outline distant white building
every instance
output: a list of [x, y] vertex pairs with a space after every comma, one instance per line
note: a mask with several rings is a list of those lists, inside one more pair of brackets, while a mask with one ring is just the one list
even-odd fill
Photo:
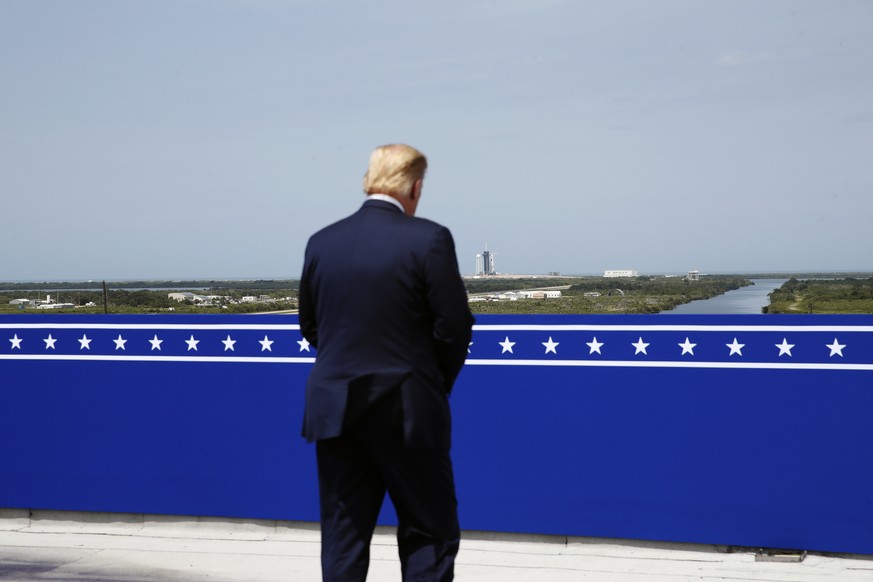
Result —
[[700, 279], [700, 272], [697, 270], [688, 271], [686, 278], [689, 281], [699, 281]]
[[638, 276], [638, 271], [634, 270], [605, 270], [603, 276], [606, 278], [630, 278]]
[[168, 298], [174, 300], [178, 302], [189, 300], [195, 303], [201, 303], [206, 301], [207, 297], [195, 294], [191, 292], [175, 292], [168, 294]]
[[517, 293], [521, 297], [529, 299], [536, 299], [559, 298], [562, 296], [561, 291], [557, 290], [540, 290], [536, 291], [521, 291]]
[[71, 309], [76, 307], [76, 305], [71, 303], [61, 303], [51, 297], [51, 295], [47, 295], [45, 300], [40, 299], [32, 300], [24, 298], [15, 299], [8, 302], [9, 304], [21, 308], [30, 308], [34, 307], [37, 309]]

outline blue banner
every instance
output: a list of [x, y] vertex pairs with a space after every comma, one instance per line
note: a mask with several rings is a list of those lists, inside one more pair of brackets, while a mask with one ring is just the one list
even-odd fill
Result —
[[[462, 528], [469, 529], [648, 539], [864, 553], [873, 553], [873, 430], [873, 316], [678, 316], [478, 316], [467, 362], [452, 395], [456, 471]], [[305, 379], [317, 353], [301, 336], [294, 316], [78, 316], [22, 314], [0, 319], [0, 507], [318, 520], [314, 451], [299, 437]], [[383, 523], [394, 521], [390, 507], [385, 507]]]

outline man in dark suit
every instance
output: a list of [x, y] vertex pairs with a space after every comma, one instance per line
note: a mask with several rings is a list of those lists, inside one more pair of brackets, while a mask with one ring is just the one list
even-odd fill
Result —
[[356, 213], [319, 231], [308, 242], [300, 287], [300, 322], [302, 334], [318, 351], [307, 385], [303, 436], [316, 443], [322, 528], [322, 568], [324, 581], [365, 580], [369, 562], [369, 543], [387, 490], [399, 516], [397, 535], [403, 580], [451, 580], [460, 538], [450, 447], [451, 425], [448, 395], [465, 360], [473, 322], [449, 229], [415, 216], [427, 163], [424, 154], [408, 146], [394, 144], [375, 149], [363, 182], [368, 198]]

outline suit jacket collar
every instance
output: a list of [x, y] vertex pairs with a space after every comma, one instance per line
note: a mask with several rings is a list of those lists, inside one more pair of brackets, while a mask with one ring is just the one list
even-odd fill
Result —
[[390, 202], [381, 200], [373, 199], [368, 199], [363, 204], [362, 208], [377, 208], [397, 212], [403, 214], [403, 210]]

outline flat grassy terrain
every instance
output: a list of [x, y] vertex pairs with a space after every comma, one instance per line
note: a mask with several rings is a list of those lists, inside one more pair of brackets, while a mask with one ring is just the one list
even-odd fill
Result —
[[770, 294], [770, 305], [765, 309], [767, 313], [783, 314], [800, 313], [839, 314], [873, 314], [873, 278], [864, 279], [846, 278], [827, 280], [804, 280], [792, 278]]
[[[490, 299], [469, 303], [473, 313], [498, 314], [600, 314], [615, 313], [636, 314], [661, 312], [694, 300], [710, 298], [750, 284], [748, 275], [706, 275], [699, 281], [688, 281], [680, 277], [641, 277], [608, 279], [601, 277], [485, 277], [464, 279], [470, 296]], [[223, 282], [211, 281], [167, 282], [142, 282], [111, 285], [108, 295], [108, 313], [246, 313], [296, 309], [297, 281], [292, 280]], [[873, 277], [805, 278], [794, 276], [771, 294], [771, 304], [764, 309], [765, 313], [873, 314]], [[103, 294], [96, 283], [20, 283], [0, 285], [0, 313], [103, 313]], [[45, 299], [47, 292], [57, 301], [75, 304], [72, 308], [57, 310], [20, 309], [8, 301], [25, 297], [35, 301]], [[191, 302], [175, 302], [167, 294], [189, 283], [196, 294], [221, 296], [209, 305], [196, 305]], [[523, 290], [559, 288], [562, 296], [558, 298], [508, 300], [505, 294]], [[243, 296], [256, 296], [257, 302], [242, 302]], [[151, 289], [135, 288], [145, 284], [152, 285]]]
[[[265, 284], [249, 287], [231, 285], [227, 286], [155, 289], [136, 289], [110, 288], [107, 293], [107, 313], [115, 314], [166, 313], [255, 313], [297, 309], [297, 282], [278, 281], [271, 286]], [[22, 290], [0, 291], [0, 314], [25, 313], [68, 313], [91, 314], [104, 313], [104, 299], [102, 290], [76, 289], [69, 284], [58, 284], [68, 286], [55, 288], [49, 291], [34, 287], [29, 288], [22, 286]], [[205, 301], [176, 301], [168, 296], [175, 291], [189, 291], [200, 296], [215, 296]], [[41, 301], [45, 301], [49, 294], [54, 303], [69, 304], [73, 306], [60, 309], [37, 309], [35, 305]], [[28, 299], [33, 303], [25, 309], [9, 303], [16, 299]], [[243, 301], [243, 297], [253, 297], [257, 300]]]
[[[750, 284], [750, 279], [734, 276], [707, 276], [698, 281], [690, 281], [677, 277], [645, 277], [606, 279], [602, 277], [582, 277], [560, 283], [549, 280], [523, 287], [527, 289], [569, 284], [569, 288], [561, 290], [562, 296], [558, 298], [484, 301], [471, 302], [470, 307], [474, 314], [596, 314], [619, 313], [628, 314], [657, 313], [694, 300], [710, 298]], [[477, 288], [477, 281], [467, 280], [468, 291], [472, 294], [484, 293]], [[502, 290], [523, 289], [508, 282], [502, 282]], [[491, 285], [496, 282], [484, 280]]]

